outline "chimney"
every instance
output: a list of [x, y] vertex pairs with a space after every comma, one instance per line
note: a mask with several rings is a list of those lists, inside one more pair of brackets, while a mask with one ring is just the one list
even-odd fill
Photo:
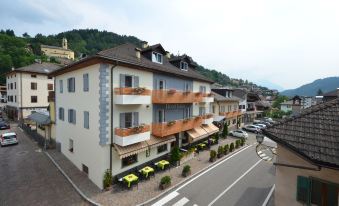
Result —
[[143, 50], [144, 49], [148, 47], [148, 42], [146, 41], [142, 41], [141, 43], [142, 45]]
[[170, 52], [166, 51], [166, 56], [169, 60], [171, 57], [171, 56]]
[[139, 59], [140, 59], [141, 53], [141, 49], [139, 48], [135, 48], [136, 53], [136, 57]]

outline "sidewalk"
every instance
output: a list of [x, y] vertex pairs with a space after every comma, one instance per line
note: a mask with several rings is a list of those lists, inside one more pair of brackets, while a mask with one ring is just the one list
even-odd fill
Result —
[[[48, 152], [59, 165], [79, 188], [85, 194], [90, 198], [99, 203], [103, 205], [107, 205], [126, 206], [134, 205], [142, 203], [158, 195], [163, 191], [159, 189], [159, 185], [160, 179], [164, 176], [169, 175], [172, 180], [172, 185], [176, 185], [185, 179], [181, 174], [183, 166], [187, 164], [191, 166], [192, 175], [202, 170], [210, 165], [209, 158], [209, 150], [204, 151], [199, 153], [199, 158], [196, 157], [188, 161], [176, 168], [172, 168], [168, 171], [156, 173], [155, 177], [147, 181], [140, 182], [138, 186], [130, 190], [122, 190], [118, 185], [114, 185], [110, 191], [105, 191], [103, 192], [87, 178], [87, 176], [72, 164], [64, 155], [59, 152], [55, 150], [48, 150]], [[218, 146], [228, 144], [235, 142], [236, 138], [229, 137], [226, 139], [220, 139], [218, 145], [211, 146], [211, 149], [217, 150]], [[230, 153], [233, 154], [234, 152]]]

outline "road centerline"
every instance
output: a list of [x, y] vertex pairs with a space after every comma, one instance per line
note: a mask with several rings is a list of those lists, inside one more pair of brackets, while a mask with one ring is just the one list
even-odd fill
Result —
[[214, 204], [214, 203], [228, 191], [239, 181], [258, 165], [262, 160], [261, 158], [260, 160], [259, 160], [253, 165], [244, 173], [238, 178], [230, 185], [221, 193], [211, 202], [207, 205], [210, 206]]

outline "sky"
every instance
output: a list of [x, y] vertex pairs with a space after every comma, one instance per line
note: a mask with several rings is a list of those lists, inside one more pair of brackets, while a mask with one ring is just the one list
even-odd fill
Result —
[[18, 36], [26, 32], [32, 36], [38, 33], [47, 34], [56, 34], [67, 30], [91, 28], [110, 31], [120, 34], [133, 35], [152, 44], [161, 43], [165, 49], [175, 54], [187, 54], [200, 64], [208, 68], [217, 70], [226, 74], [233, 78], [241, 78], [261, 84], [278, 88], [291, 89], [320, 78], [332, 76], [339, 76], [339, 1], [323, 0], [213, 0], [206, 1], [194, 0], [125, 0], [121, 1], [113, 0], [102, 1], [98, 0], [2, 0], [0, 4], [0, 29], [13, 29]]

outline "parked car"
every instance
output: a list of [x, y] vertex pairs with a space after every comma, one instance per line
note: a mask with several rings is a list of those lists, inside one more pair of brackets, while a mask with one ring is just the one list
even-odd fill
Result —
[[256, 133], [260, 132], [260, 128], [258, 126], [252, 125], [248, 125], [244, 127], [243, 126], [243, 130], [252, 132]]
[[8, 132], [3, 134], [0, 136], [0, 143], [1, 147], [3, 146], [15, 144], [18, 144], [18, 142], [17, 138], [16, 133], [12, 132]]
[[265, 129], [267, 126], [265, 124], [259, 123], [253, 123], [253, 125], [257, 126], [261, 129]]
[[232, 136], [243, 138], [246, 138], [247, 140], [248, 136], [248, 135], [245, 131], [241, 130], [233, 130], [235, 131], [231, 131], [228, 133]]
[[266, 117], [265, 118], [264, 116], [263, 121], [271, 123], [275, 123], [275, 122], [272, 118]]
[[10, 124], [9, 124], [4, 121], [0, 121], [0, 130], [10, 129]]

